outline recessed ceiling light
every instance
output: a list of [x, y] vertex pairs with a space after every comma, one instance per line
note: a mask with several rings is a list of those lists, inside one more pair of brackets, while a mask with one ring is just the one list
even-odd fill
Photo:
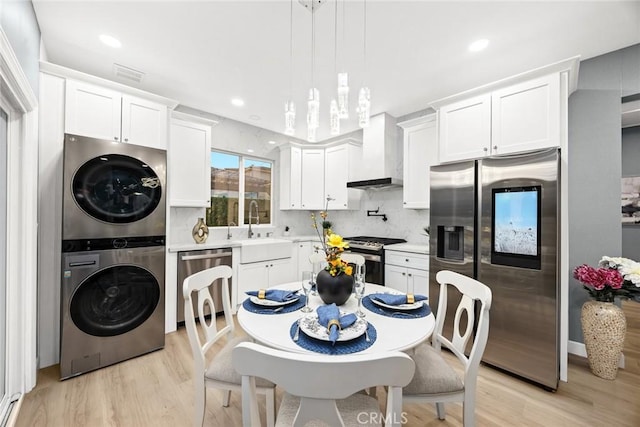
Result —
[[260, 120], [262, 118], [258, 115], [253, 114], [249, 116], [249, 119], [256, 121]]
[[252, 153], [255, 151], [252, 149], [247, 149], [247, 152]]
[[270, 141], [269, 139], [268, 144], [275, 145], [276, 143], [275, 141], [271, 140]]
[[111, 36], [104, 34], [103, 34], [98, 37], [101, 41], [101, 42], [108, 46], [115, 48], [120, 48], [121, 46], [121, 42], [117, 39]]
[[243, 100], [240, 98], [232, 98], [231, 100], [231, 104], [237, 107], [242, 107], [244, 104], [244, 100]]
[[486, 48], [489, 44], [489, 40], [485, 39], [479, 39], [470, 44], [468, 48], [470, 50], [468, 51], [476, 52], [480, 51]]

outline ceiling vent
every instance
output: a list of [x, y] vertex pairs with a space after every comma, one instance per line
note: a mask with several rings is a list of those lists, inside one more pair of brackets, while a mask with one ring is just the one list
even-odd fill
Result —
[[145, 74], [146, 73], [115, 63], [114, 64], [114, 74], [118, 77], [133, 81], [139, 83], [140, 83]]

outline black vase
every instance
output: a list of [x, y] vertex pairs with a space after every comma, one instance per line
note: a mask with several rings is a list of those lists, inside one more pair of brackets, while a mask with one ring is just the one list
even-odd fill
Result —
[[345, 303], [351, 295], [353, 288], [354, 279], [352, 275], [347, 275], [343, 273], [333, 277], [327, 270], [321, 270], [316, 277], [317, 291], [320, 297], [325, 304], [330, 304], [334, 303], [339, 306]]

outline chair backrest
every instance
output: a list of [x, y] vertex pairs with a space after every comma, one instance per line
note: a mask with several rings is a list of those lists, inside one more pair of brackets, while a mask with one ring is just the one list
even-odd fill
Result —
[[255, 377], [261, 377], [273, 382], [291, 394], [301, 398], [301, 404], [293, 425], [303, 425], [310, 420], [319, 419], [336, 426], [343, 424], [335, 403], [335, 399], [343, 399], [363, 389], [380, 385], [389, 386], [387, 406], [387, 417], [395, 411], [396, 420], [400, 417], [402, 393], [401, 388], [409, 383], [414, 373], [415, 367], [413, 360], [403, 352], [389, 352], [380, 354], [328, 356], [324, 355], [291, 353], [252, 343], [240, 343], [233, 351], [233, 362], [235, 370], [242, 375], [243, 399], [243, 422], [245, 426], [260, 425], [255, 394]]
[[340, 256], [341, 259], [346, 262], [350, 264], [354, 264], [358, 266], [361, 266], [365, 264], [365, 259], [362, 255], [353, 253], [345, 252], [343, 252]]
[[327, 262], [326, 258], [326, 254], [323, 252], [313, 252], [309, 257], [309, 262], [312, 264], [313, 268], [313, 272], [318, 272], [326, 266]]
[[[209, 348], [223, 336], [231, 337], [234, 333], [234, 326], [230, 301], [229, 288], [229, 280], [232, 275], [232, 268], [223, 264], [199, 272], [189, 276], [183, 281], [185, 324], [194, 357], [196, 372], [204, 372], [205, 364], [205, 355]], [[218, 285], [217, 281], [222, 284], [222, 305], [226, 325], [218, 330], [215, 317], [216, 309], [212, 295], [212, 285]], [[199, 323], [196, 322], [192, 300], [196, 299]], [[212, 318], [206, 319], [205, 309], [208, 305]]]
[[[466, 381], [475, 381], [477, 370], [487, 342], [489, 327], [489, 314], [492, 298], [491, 289], [479, 281], [455, 272], [444, 270], [436, 273], [436, 279], [440, 284], [440, 290], [436, 323], [432, 341], [433, 346], [438, 350], [443, 345], [453, 352], [465, 365], [465, 388], [469, 385]], [[459, 290], [462, 296], [455, 312], [453, 331], [453, 335], [450, 339], [443, 336], [443, 328], [446, 315], [448, 302], [447, 291], [448, 286], [453, 286]], [[477, 323], [476, 333], [473, 339], [473, 344], [468, 357], [463, 353], [473, 333], [475, 323]], [[464, 333], [460, 333], [462, 315], [466, 312], [467, 322]], [[477, 318], [474, 306], [474, 301], [479, 301], [480, 305]]]

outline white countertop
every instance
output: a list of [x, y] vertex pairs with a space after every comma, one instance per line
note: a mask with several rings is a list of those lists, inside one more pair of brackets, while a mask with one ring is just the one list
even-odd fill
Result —
[[399, 244], [384, 245], [384, 249], [387, 250], [399, 251], [427, 255], [429, 254], [429, 246], [425, 245], [406, 243], [397, 243]]
[[169, 252], [178, 252], [198, 250], [217, 249], [221, 248], [240, 247], [241, 243], [239, 241], [229, 240], [224, 239], [222, 240], [208, 240], [204, 243], [200, 244], [193, 243], [189, 243], [173, 244], [169, 245]]
[[[242, 241], [246, 241], [247, 239], [228, 240], [226, 239], [220, 239], [216, 240], [208, 240], [204, 243], [200, 244], [196, 244], [195, 242], [189, 243], [169, 244], [169, 252], [178, 252], [198, 250], [216, 249], [223, 248], [242, 247]], [[319, 237], [316, 235], [302, 235], [298, 236], [275, 236], [267, 238], [256, 238], [251, 241], [259, 242], [260, 240], [273, 239], [277, 239], [288, 240], [292, 242], [311, 241], [319, 241]]]

